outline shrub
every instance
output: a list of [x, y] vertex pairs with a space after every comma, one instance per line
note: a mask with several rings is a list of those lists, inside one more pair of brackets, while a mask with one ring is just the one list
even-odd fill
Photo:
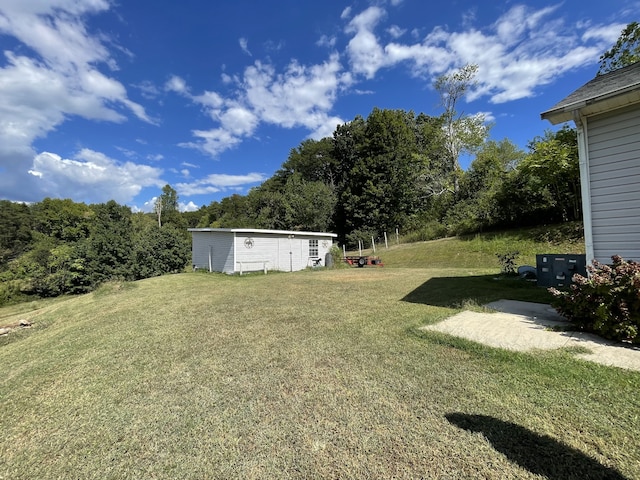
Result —
[[411, 243], [416, 242], [427, 241], [447, 237], [447, 226], [437, 221], [430, 221], [403, 236], [402, 241], [405, 243]]
[[519, 255], [519, 251], [509, 251], [511, 252], [500, 253], [496, 253], [499, 262], [501, 267], [501, 273], [507, 275], [514, 275], [517, 273], [516, 268], [516, 260]]
[[626, 261], [619, 256], [612, 256], [612, 265], [602, 264], [596, 261], [587, 267], [590, 276], [574, 275], [570, 291], [560, 291], [554, 288], [548, 289], [555, 298], [553, 304], [554, 308], [580, 329], [597, 334], [607, 339], [630, 342], [640, 345], [640, 262]]
[[329, 251], [333, 261], [333, 268], [339, 268], [346, 267], [347, 264], [343, 261], [343, 251], [338, 247], [340, 246], [333, 244]]

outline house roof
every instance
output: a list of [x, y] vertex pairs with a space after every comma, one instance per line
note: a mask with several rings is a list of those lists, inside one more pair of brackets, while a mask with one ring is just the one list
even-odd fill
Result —
[[337, 237], [337, 234], [331, 233], [316, 232], [296, 231], [275, 230], [240, 228], [189, 228], [188, 232], [223, 232], [238, 233], [261, 234], [269, 234], [301, 236], [310, 236]]
[[541, 118], [549, 120], [552, 124], [556, 124], [573, 120], [575, 112], [585, 116], [594, 115], [632, 104], [640, 102], [640, 61], [633, 64], [596, 77], [575, 91], [548, 110], [541, 114]]

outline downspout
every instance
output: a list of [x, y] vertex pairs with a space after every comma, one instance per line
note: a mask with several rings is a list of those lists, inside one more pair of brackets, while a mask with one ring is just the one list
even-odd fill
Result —
[[593, 236], [591, 203], [590, 180], [589, 155], [587, 139], [588, 133], [587, 118], [581, 115], [579, 110], [573, 112], [573, 118], [577, 128], [577, 137], [579, 160], [582, 205], [585, 243], [586, 258], [587, 264], [591, 264], [595, 258], [594, 253]]
[[236, 267], [237, 255], [236, 250], [237, 244], [236, 246], [237, 240], [237, 235], [235, 231], [231, 234], [233, 235], [232, 239], [233, 249], [233, 256], [232, 273], [235, 274], [236, 272]]

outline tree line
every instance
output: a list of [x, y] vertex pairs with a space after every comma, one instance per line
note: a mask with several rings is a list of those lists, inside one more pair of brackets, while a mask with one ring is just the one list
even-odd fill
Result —
[[489, 229], [581, 220], [580, 186], [576, 130], [566, 126], [555, 132], [548, 131], [529, 142], [528, 151], [523, 151], [507, 139], [468, 142], [463, 146], [475, 155], [467, 171], [460, 168], [457, 156], [451, 156], [444, 116], [434, 117], [401, 110], [384, 110], [375, 108], [367, 118], [360, 117], [337, 127], [332, 137], [305, 141], [291, 150], [287, 159], [271, 178], [245, 195], [236, 194], [202, 208], [198, 227], [246, 227], [291, 230], [330, 231], [338, 234], [341, 243], [353, 248], [358, 242], [398, 230], [425, 239], [476, 232]]
[[[166, 273], [183, 271], [190, 258], [190, 239], [187, 231], [189, 216], [177, 212], [177, 200], [173, 209], [167, 208], [166, 201], [160, 228], [154, 214], [132, 213], [130, 208], [112, 201], [102, 204], [88, 205], [67, 199], [48, 199], [29, 205], [0, 200], [0, 306], [36, 297], [48, 297], [89, 292], [104, 282], [114, 280], [136, 280]], [[173, 189], [167, 185], [159, 199], [177, 198]]]

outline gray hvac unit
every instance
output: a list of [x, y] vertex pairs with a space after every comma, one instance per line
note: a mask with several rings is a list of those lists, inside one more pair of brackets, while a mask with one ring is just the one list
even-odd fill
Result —
[[582, 254], [542, 254], [536, 256], [537, 285], [547, 287], [568, 287], [572, 282], [573, 275], [577, 273], [583, 276], [587, 276], [586, 267], [586, 255]]

